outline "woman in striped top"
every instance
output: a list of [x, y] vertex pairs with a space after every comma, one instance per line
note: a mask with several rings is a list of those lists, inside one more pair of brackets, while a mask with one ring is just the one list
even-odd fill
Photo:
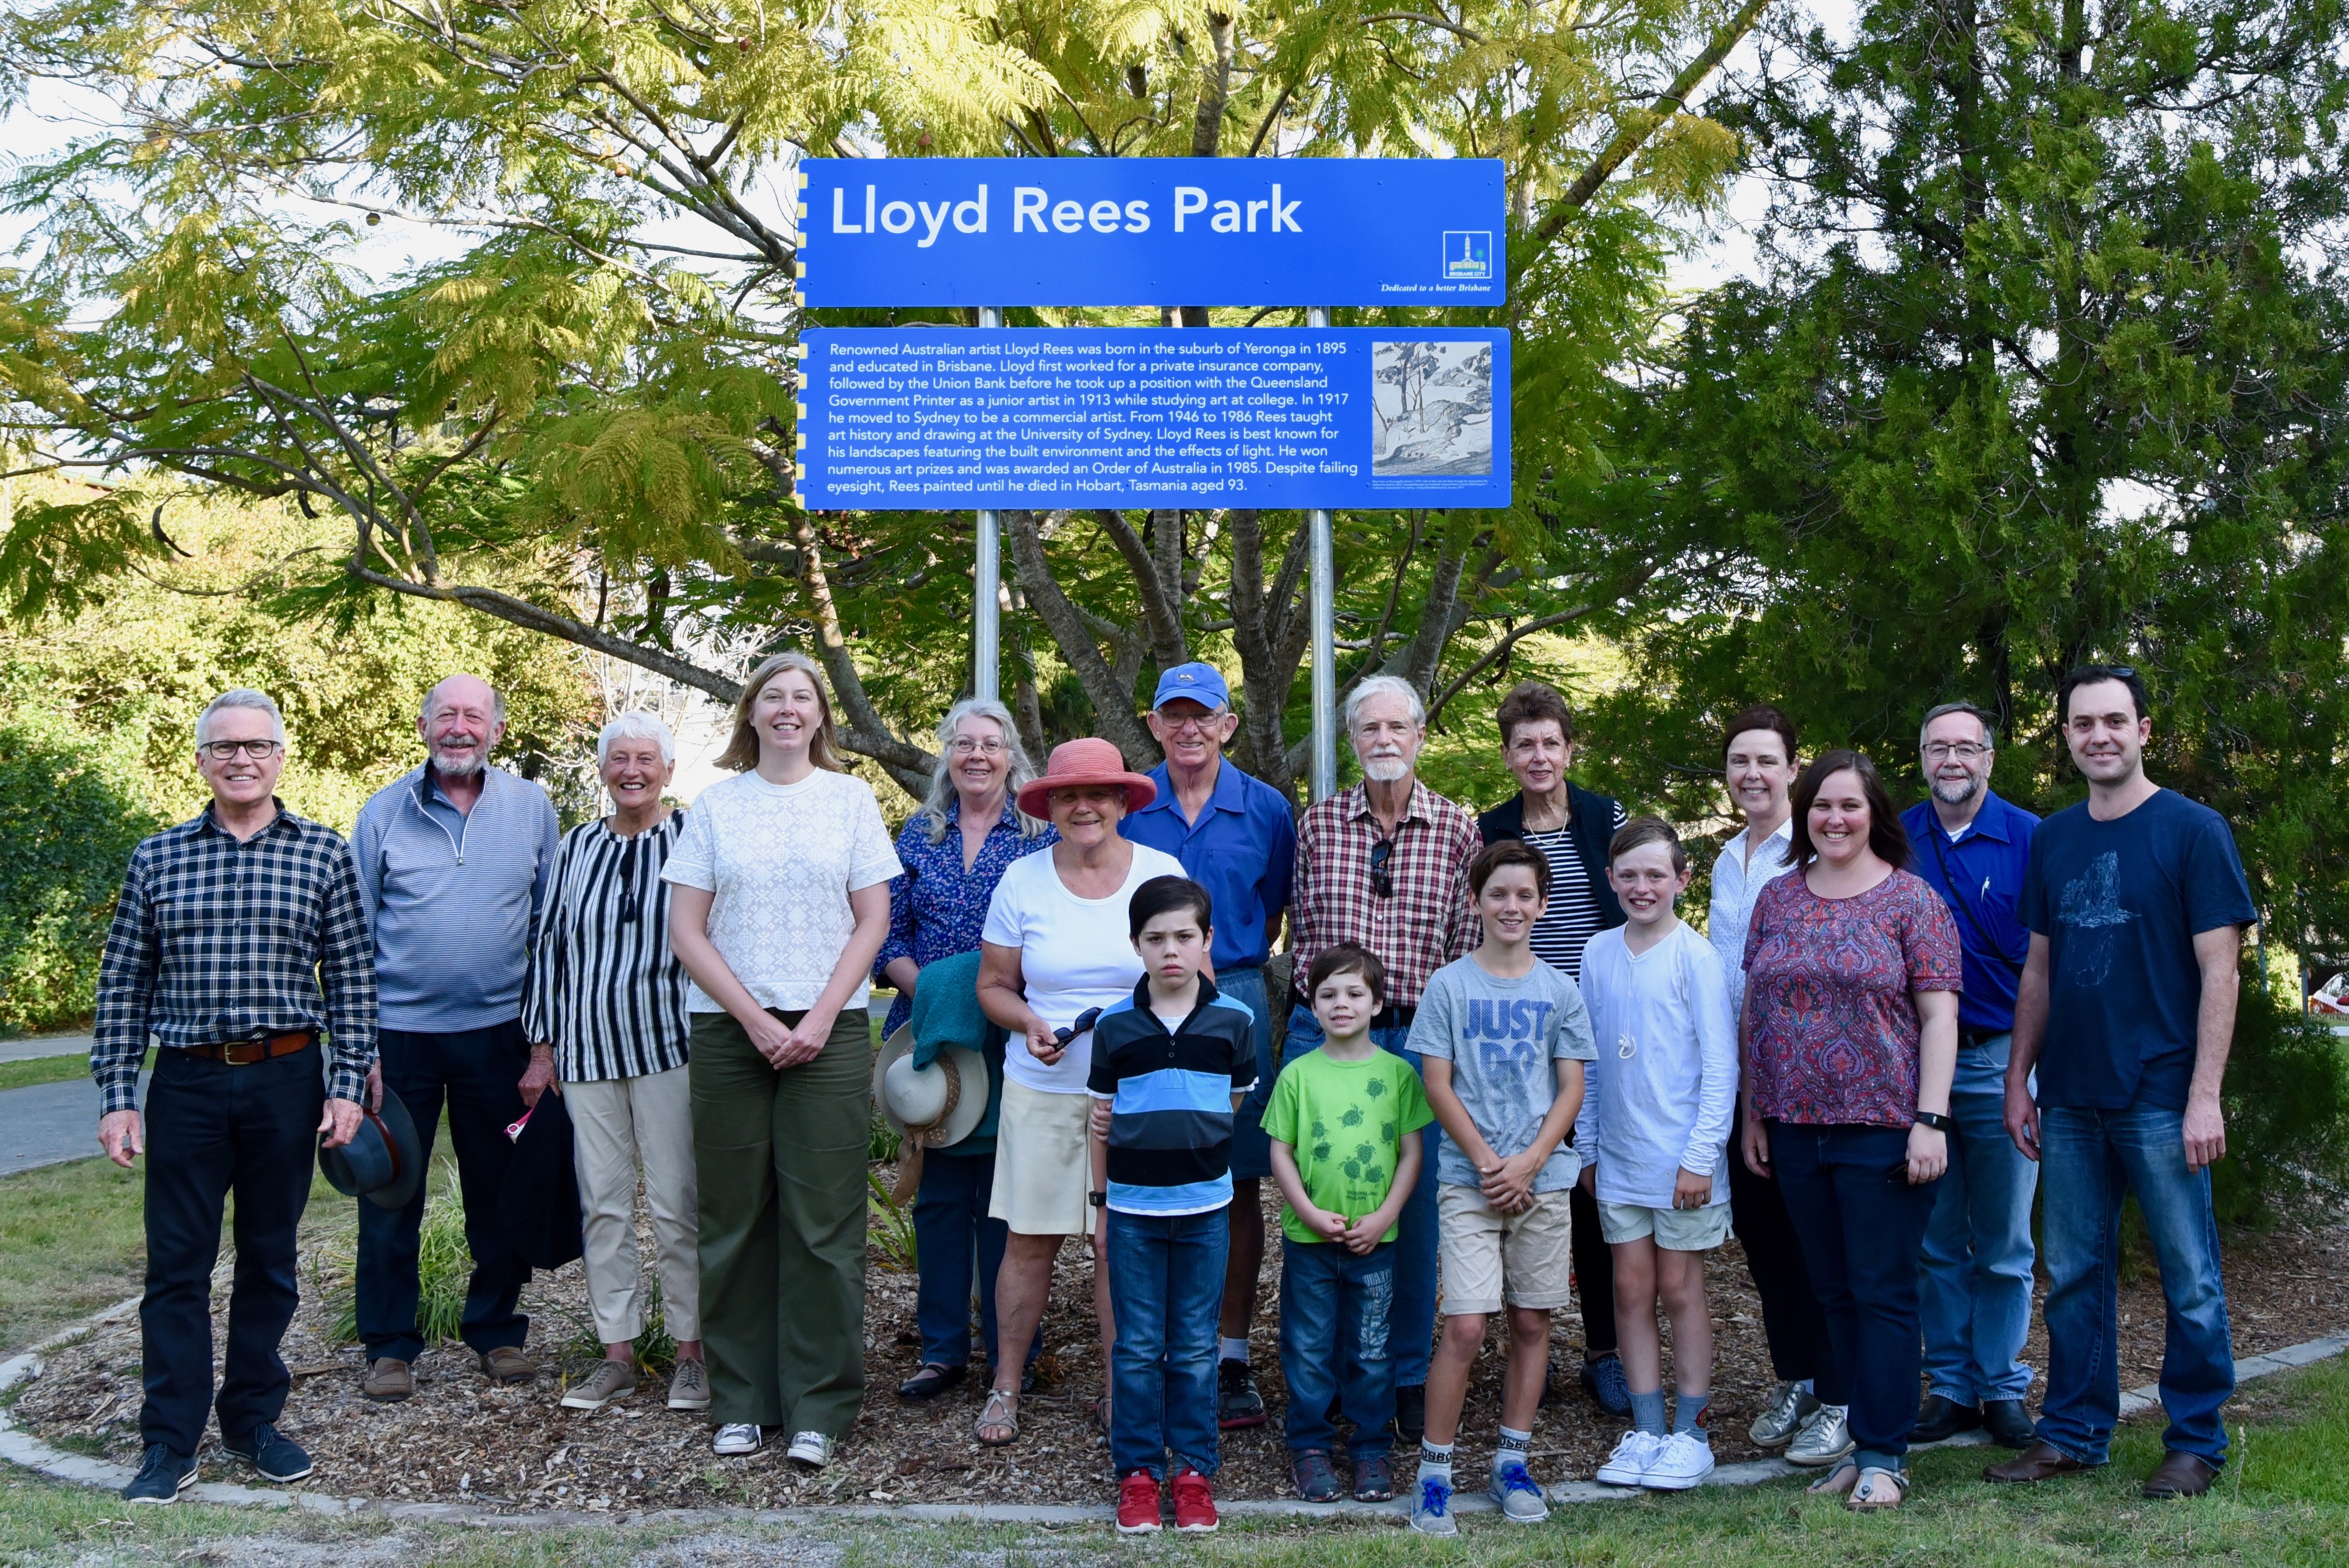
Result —
[[551, 1060], [572, 1119], [585, 1246], [584, 1264], [593, 1313], [607, 1357], [561, 1399], [564, 1407], [592, 1410], [635, 1389], [635, 1340], [646, 1326], [633, 1217], [639, 1166], [653, 1219], [664, 1318], [679, 1357], [667, 1398], [670, 1409], [708, 1409], [710, 1397], [699, 1330], [698, 1204], [687, 1061], [690, 1034], [685, 974], [668, 941], [669, 891], [660, 876], [687, 819], [661, 800], [674, 770], [675, 739], [662, 720], [640, 710], [614, 717], [599, 737], [599, 771], [616, 809], [610, 816], [584, 824], [564, 837], [540, 924], [523, 1016], [535, 1059]]

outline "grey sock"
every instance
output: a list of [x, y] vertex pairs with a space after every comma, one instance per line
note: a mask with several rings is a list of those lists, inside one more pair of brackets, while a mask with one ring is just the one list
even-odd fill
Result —
[[[1683, 1392], [1679, 1395], [1675, 1406], [1672, 1430], [1674, 1434], [1686, 1433], [1704, 1434], [1702, 1421], [1710, 1403], [1710, 1393], [1692, 1394]], [[1661, 1404], [1661, 1393], [1657, 1397]]]
[[1650, 1392], [1630, 1391], [1630, 1396], [1636, 1431], [1661, 1438], [1667, 1432], [1665, 1397], [1660, 1388]]

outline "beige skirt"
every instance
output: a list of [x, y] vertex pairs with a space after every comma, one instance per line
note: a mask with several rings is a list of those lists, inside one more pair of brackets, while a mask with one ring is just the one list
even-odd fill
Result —
[[1090, 1094], [1047, 1093], [1005, 1079], [999, 1122], [995, 1171], [988, 1212], [1019, 1234], [1076, 1236], [1088, 1233], [1090, 1176], [1087, 1130], [1092, 1098]]

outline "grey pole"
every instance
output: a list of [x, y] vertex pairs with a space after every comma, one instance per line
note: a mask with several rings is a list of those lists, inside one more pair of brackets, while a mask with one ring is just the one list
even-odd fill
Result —
[[[1309, 784], [1313, 800], [1328, 799], [1337, 789], [1335, 673], [1334, 661], [1334, 566], [1330, 513], [1324, 509], [1309, 510], [1307, 521], [1310, 535], [1309, 601], [1310, 604], [1311, 757]], [[1326, 307], [1308, 307], [1308, 327], [1327, 328], [1330, 323]]]
[[[981, 508], [976, 511], [977, 543], [974, 579], [973, 694], [979, 698], [999, 698], [999, 653], [1000, 551], [999, 516], [995, 510]], [[978, 325], [981, 329], [999, 328], [1002, 324], [999, 307], [978, 307]]]

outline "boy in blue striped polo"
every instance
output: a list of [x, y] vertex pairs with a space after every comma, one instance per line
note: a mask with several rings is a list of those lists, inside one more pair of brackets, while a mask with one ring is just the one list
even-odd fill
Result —
[[1120, 1482], [1118, 1529], [1123, 1534], [1155, 1532], [1161, 1523], [1161, 1484], [1171, 1455], [1175, 1525], [1182, 1532], [1213, 1532], [1217, 1521], [1209, 1479], [1219, 1464], [1216, 1390], [1217, 1324], [1229, 1236], [1226, 1212], [1232, 1199], [1230, 1152], [1236, 1107], [1256, 1079], [1253, 1014], [1244, 1004], [1221, 995], [1204, 972], [1212, 939], [1212, 903], [1206, 890], [1186, 878], [1169, 876], [1144, 882], [1129, 903], [1130, 934], [1145, 972], [1132, 995], [1102, 1011], [1094, 1028], [1089, 1090], [1109, 1110], [1107, 1138], [1095, 1140], [1093, 1204], [1102, 1209], [1115, 1341], [1112, 1354], [1111, 1447]]

